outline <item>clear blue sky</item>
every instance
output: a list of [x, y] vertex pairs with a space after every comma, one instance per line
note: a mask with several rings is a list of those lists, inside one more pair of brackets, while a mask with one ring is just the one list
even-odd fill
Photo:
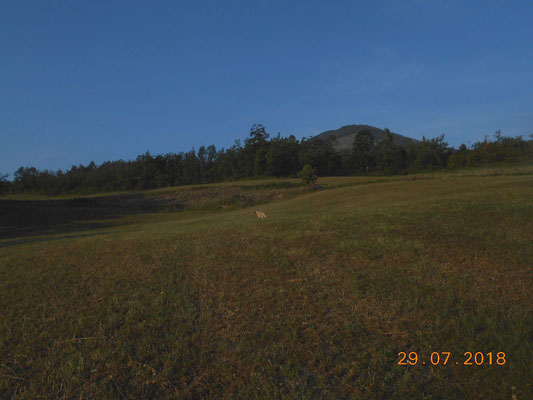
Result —
[[272, 134], [307, 136], [348, 124], [369, 124], [420, 139], [445, 133], [450, 145], [476, 141], [500, 128], [505, 135], [533, 134], [533, 1], [402, 0], [392, 1], [162, 1], [10, 1], [0, 0], [0, 171], [11, 174], [20, 166], [35, 166], [41, 169], [67, 169], [73, 164], [132, 158], [148, 149], [152, 154], [186, 151], [203, 144], [230, 147], [236, 139], [245, 137], [253, 123], [263, 123]]

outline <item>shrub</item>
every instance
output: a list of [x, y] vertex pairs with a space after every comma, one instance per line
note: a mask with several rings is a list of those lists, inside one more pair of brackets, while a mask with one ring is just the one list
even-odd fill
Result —
[[316, 169], [312, 167], [308, 164], [306, 164], [300, 171], [297, 176], [302, 179], [305, 184], [309, 186], [313, 186], [317, 180], [318, 178], [317, 176]]

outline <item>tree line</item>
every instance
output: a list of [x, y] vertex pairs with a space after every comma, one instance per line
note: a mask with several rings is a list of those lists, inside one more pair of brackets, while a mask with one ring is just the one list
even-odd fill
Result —
[[376, 143], [371, 133], [365, 130], [359, 132], [355, 137], [351, 151], [339, 152], [334, 147], [334, 138], [325, 139], [314, 137], [298, 140], [292, 135], [285, 137], [278, 136], [270, 137], [263, 125], [253, 125], [248, 137], [243, 142], [237, 139], [231, 148], [217, 150], [213, 145], [184, 152], [153, 155], [147, 152], [133, 160], [107, 161], [97, 166], [93, 161], [86, 166], [80, 164], [65, 171], [38, 170], [34, 167], [21, 167], [15, 172], [13, 181], [7, 180], [7, 175], [0, 173], [0, 193], [38, 193], [47, 195], [66, 194], [82, 194], [129, 190], [143, 190], [163, 187], [216, 182], [269, 176], [280, 177], [295, 177], [305, 165], [313, 166], [318, 176], [363, 175], [389, 175], [455, 168], [533, 161], [533, 140], [525, 140], [521, 137], [505, 137], [498, 131], [493, 138], [475, 143], [471, 146], [461, 145], [458, 149], [448, 146], [443, 135], [402, 145], [396, 144], [391, 133], [386, 129], [386, 138]]

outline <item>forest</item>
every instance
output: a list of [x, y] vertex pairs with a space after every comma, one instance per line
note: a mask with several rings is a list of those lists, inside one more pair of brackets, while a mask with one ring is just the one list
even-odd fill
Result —
[[15, 171], [13, 180], [8, 180], [8, 175], [0, 173], [0, 194], [13, 193], [36, 193], [46, 195], [71, 194], [84, 194], [130, 190], [142, 190], [173, 186], [218, 182], [223, 181], [271, 176], [278, 177], [294, 177], [307, 164], [314, 168], [318, 176], [379, 175], [390, 175], [490, 165], [520, 163], [533, 161], [533, 140], [526, 140], [521, 137], [505, 137], [498, 131], [492, 136], [470, 146], [463, 144], [457, 149], [449, 146], [443, 135], [430, 139], [425, 138], [405, 144], [397, 144], [389, 130], [385, 130], [387, 136], [377, 143], [369, 131], [363, 129], [355, 137], [351, 151], [341, 152], [334, 149], [334, 139], [314, 137], [297, 140], [294, 135], [283, 137], [279, 134], [271, 137], [262, 124], [254, 124], [243, 144], [239, 139], [231, 148], [217, 150], [215, 146], [204, 146], [185, 152], [152, 155], [148, 151], [133, 160], [105, 161], [100, 166], [92, 162], [85, 166], [80, 164], [65, 171], [38, 170], [34, 167], [21, 167]]

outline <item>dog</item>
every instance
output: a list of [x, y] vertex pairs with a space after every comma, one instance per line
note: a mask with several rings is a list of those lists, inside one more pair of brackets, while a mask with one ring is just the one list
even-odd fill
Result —
[[255, 211], [255, 215], [260, 219], [266, 218], [266, 214], [263, 212], [259, 211]]

